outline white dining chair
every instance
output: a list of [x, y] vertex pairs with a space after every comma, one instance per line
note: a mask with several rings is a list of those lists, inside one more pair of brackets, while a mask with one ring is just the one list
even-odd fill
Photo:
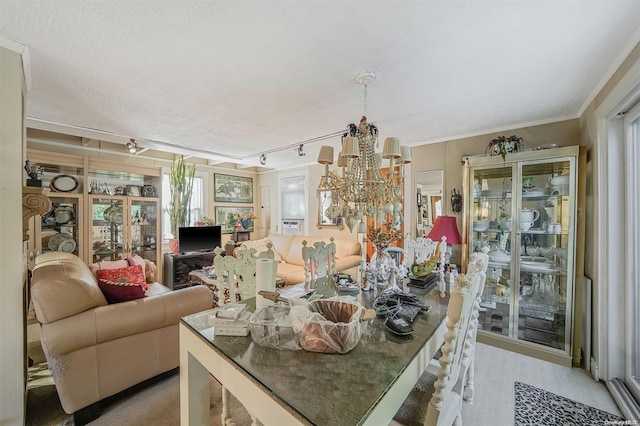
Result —
[[315, 242], [311, 247], [305, 239], [302, 243], [302, 256], [305, 267], [305, 282], [309, 283], [326, 276], [331, 276], [335, 273], [336, 267], [336, 245], [332, 236], [329, 243], [322, 241]]
[[467, 382], [466, 375], [469, 364], [469, 359], [472, 354], [472, 346], [467, 342], [475, 337], [472, 320], [478, 308], [476, 302], [483, 283], [482, 272], [474, 272], [457, 276], [455, 282], [456, 286], [451, 292], [446, 318], [446, 325], [445, 342], [442, 348], [442, 356], [439, 360], [440, 367], [435, 375], [428, 370], [424, 372], [394, 417], [391, 425], [406, 425], [423, 424], [428, 426], [445, 425], [462, 425], [461, 417], [464, 389]]
[[[216, 248], [215, 251], [216, 255], [213, 260], [214, 269], [219, 282], [226, 284], [218, 286], [218, 304], [235, 303], [238, 299], [243, 300], [256, 296], [256, 260], [261, 258], [268, 259], [274, 259], [275, 255], [272, 249], [272, 243], [267, 243], [267, 250], [259, 253], [253, 248], [236, 251], [235, 256], [222, 256], [222, 249]], [[224, 295], [225, 288], [228, 288], [229, 296], [226, 301]]]
[[415, 239], [408, 237], [405, 240], [406, 253], [405, 260], [406, 267], [410, 268], [412, 264], [424, 262], [430, 258], [436, 250], [441, 241], [434, 241], [428, 238], [419, 237]]
[[[235, 303], [239, 300], [245, 300], [256, 296], [256, 259], [275, 259], [275, 254], [272, 248], [270, 241], [267, 245], [267, 250], [258, 253], [256, 249], [252, 248], [237, 251], [235, 256], [223, 256], [221, 247], [214, 250], [216, 254], [213, 261], [216, 275], [220, 284], [217, 289], [218, 293], [218, 302], [219, 306], [228, 303]], [[222, 396], [221, 419], [222, 425], [230, 425], [234, 424], [230, 415], [229, 404], [230, 393], [226, 387], [222, 386]], [[252, 424], [257, 424], [257, 420], [253, 414], [249, 413], [252, 419]], [[225, 288], [228, 288], [229, 300], [225, 300]]]
[[470, 256], [467, 268], [467, 274], [475, 273], [480, 275], [479, 289], [474, 304], [470, 326], [470, 334], [466, 343], [468, 347], [465, 350], [468, 354], [464, 361], [467, 365], [463, 398], [465, 402], [472, 404], [474, 395], [475, 363], [475, 352], [477, 333], [479, 322], [480, 303], [483, 293], [486, 280], [486, 274], [489, 260], [488, 256], [489, 248], [484, 246], [481, 251], [472, 253]]

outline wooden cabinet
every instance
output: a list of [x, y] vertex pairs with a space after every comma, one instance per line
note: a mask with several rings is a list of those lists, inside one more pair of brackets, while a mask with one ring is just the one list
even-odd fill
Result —
[[507, 154], [506, 158], [479, 156], [465, 158], [465, 182], [467, 203], [465, 209], [466, 254], [489, 247], [489, 265], [481, 306], [478, 340], [565, 365], [579, 365], [582, 306], [583, 297], [581, 288], [584, 251], [584, 188], [586, 157], [584, 147], [571, 147]]
[[160, 167], [147, 167], [107, 161], [96, 158], [36, 150], [28, 150], [28, 160], [41, 166], [42, 173], [39, 177], [43, 187], [49, 190], [48, 195], [52, 203], [51, 211], [31, 219], [29, 224], [30, 254], [31, 261], [38, 254], [49, 251], [65, 251], [76, 254], [88, 264], [104, 260], [117, 260], [136, 255], [150, 260], [160, 266], [162, 212], [160, 202], [162, 174]]
[[164, 285], [175, 290], [188, 286], [190, 281], [189, 272], [200, 269], [206, 266], [211, 266], [215, 256], [215, 252], [207, 252], [203, 253], [177, 254], [164, 253], [164, 270], [163, 274], [164, 280]]
[[44, 191], [51, 201], [51, 208], [43, 214], [32, 217], [29, 221], [29, 266], [32, 267], [34, 258], [40, 254], [52, 251], [61, 251], [75, 254], [84, 260], [85, 254], [85, 209], [84, 182], [84, 161], [82, 157], [38, 151], [28, 151], [28, 160], [40, 166], [40, 173], [38, 177]]

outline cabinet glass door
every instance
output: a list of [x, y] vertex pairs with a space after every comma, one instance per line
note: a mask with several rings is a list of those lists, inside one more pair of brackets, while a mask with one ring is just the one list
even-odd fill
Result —
[[512, 315], [511, 291], [513, 274], [511, 261], [512, 255], [512, 185], [514, 169], [511, 165], [499, 168], [483, 169], [473, 169], [471, 177], [473, 192], [473, 201], [471, 209], [472, 220], [469, 245], [474, 250], [481, 250], [484, 246], [489, 247], [489, 264], [485, 286], [482, 297], [479, 321], [479, 328], [487, 331], [506, 336], [511, 336], [511, 328], [510, 319]]
[[131, 230], [130, 233], [130, 250], [132, 255], [138, 255], [153, 262], [157, 262], [157, 256], [156, 241], [158, 229], [158, 203], [157, 199], [148, 200], [135, 198], [131, 198], [130, 205]]
[[72, 253], [79, 257], [82, 249], [81, 244], [82, 239], [80, 234], [82, 215], [82, 205], [80, 195], [48, 195], [52, 203], [51, 209], [46, 213], [40, 217], [40, 230], [39, 234], [40, 242], [36, 246], [38, 250], [42, 253], [53, 251], [60, 251]]
[[124, 211], [125, 205], [125, 197], [91, 196], [91, 242], [92, 246], [90, 250], [93, 263], [105, 260], [120, 260], [125, 258], [125, 251], [124, 244], [125, 240], [123, 224], [126, 212]]
[[573, 202], [571, 194], [576, 191], [569, 183], [574, 181], [570, 160], [521, 165], [522, 182], [518, 190], [521, 196], [521, 205], [518, 213], [519, 233], [519, 256], [515, 257], [519, 263], [518, 335], [519, 339], [562, 350], [568, 349], [570, 330], [570, 311], [567, 307], [567, 301], [572, 299], [568, 289], [574, 288], [569, 281], [573, 275], [572, 257], [567, 254], [573, 252]]

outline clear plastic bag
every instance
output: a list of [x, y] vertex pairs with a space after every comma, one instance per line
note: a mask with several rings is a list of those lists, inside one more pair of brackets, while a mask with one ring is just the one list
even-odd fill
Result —
[[347, 296], [327, 299], [323, 299], [308, 303], [307, 306], [297, 306], [292, 308], [290, 313], [292, 325], [295, 331], [299, 333], [299, 343], [305, 350], [326, 353], [347, 353], [355, 347], [361, 336], [361, 323], [360, 319], [364, 308]]
[[250, 318], [248, 328], [251, 334], [252, 340], [259, 345], [272, 348], [297, 350], [301, 349], [299, 342], [298, 333], [293, 329], [290, 313], [291, 307], [284, 305], [269, 305], [255, 312]]

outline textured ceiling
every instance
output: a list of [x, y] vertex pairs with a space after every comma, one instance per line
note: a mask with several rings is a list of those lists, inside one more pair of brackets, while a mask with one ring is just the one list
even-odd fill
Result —
[[206, 158], [257, 166], [259, 153], [288, 146], [267, 156], [267, 166], [272, 168], [314, 162], [321, 144], [340, 145], [339, 136], [305, 145], [306, 157], [298, 157], [292, 145], [341, 131], [365, 112], [364, 88], [353, 81], [357, 73], [374, 70], [378, 77], [368, 88], [366, 115], [380, 129], [380, 137], [398, 136], [403, 144], [414, 145], [539, 123], [577, 117], [618, 61], [638, 39], [640, 1], [511, 1], [298, 1], [0, 1], [0, 36], [28, 46], [32, 83], [26, 104], [30, 124], [45, 129], [56, 123], [95, 138], [87, 129], [102, 130], [101, 139], [119, 141], [134, 137], [141, 146], [162, 147], [169, 151], [196, 150]]

